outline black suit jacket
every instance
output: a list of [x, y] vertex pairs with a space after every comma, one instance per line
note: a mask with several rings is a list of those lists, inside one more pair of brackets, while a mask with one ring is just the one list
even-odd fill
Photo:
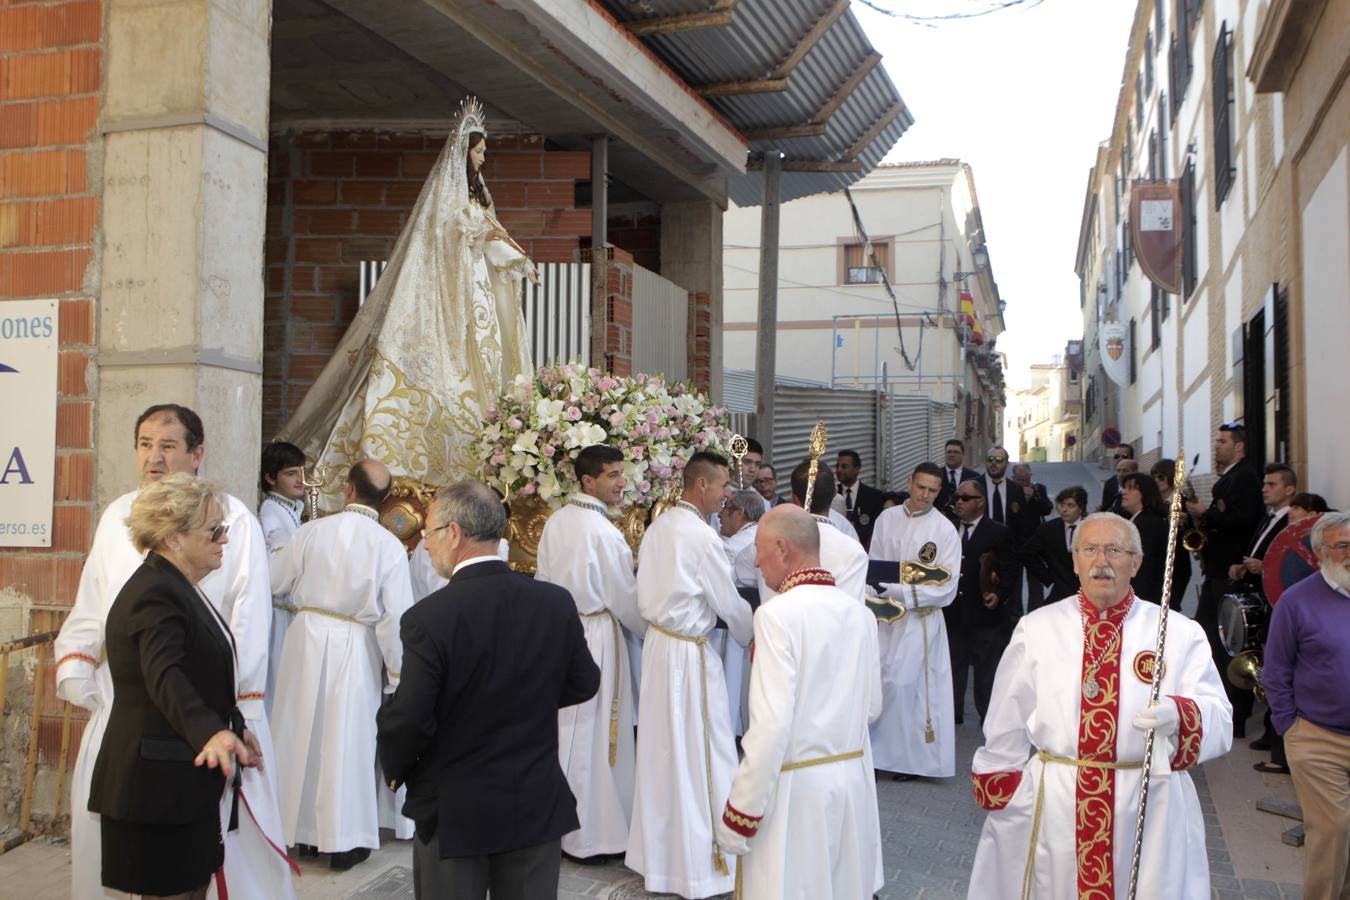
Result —
[[1054, 506], [1048, 497], [1047, 490], [1043, 484], [1033, 483], [1033, 497], [1027, 498], [1021, 486], [1009, 481], [1007, 485], [1008, 495], [1008, 508], [1006, 512], [1006, 519], [1014, 546], [1020, 545], [1034, 535], [1048, 513], [1053, 512]]
[[1027, 541], [1021, 545], [1018, 556], [1030, 575], [1051, 587], [1048, 602], [1076, 594], [1080, 586], [1078, 577], [1073, 566], [1073, 560], [1066, 541], [1066, 526], [1062, 518], [1057, 518], [1041, 524]]
[[1160, 602], [1165, 572], [1168, 531], [1167, 521], [1159, 514], [1145, 510], [1132, 519], [1140, 534], [1143, 553], [1140, 568], [1131, 582], [1137, 596], [1156, 603]]
[[193, 766], [194, 757], [217, 731], [232, 727], [242, 734], [242, 720], [235, 706], [234, 648], [222, 621], [189, 581], [173, 564], [152, 551], [119, 593], [108, 614], [104, 637], [115, 696], [93, 773], [88, 809], [111, 819], [151, 825], [176, 825], [217, 819], [225, 779], [220, 770]]
[[1226, 582], [1228, 578], [1227, 567], [1242, 561], [1254, 532], [1264, 513], [1264, 506], [1261, 495], [1261, 478], [1251, 461], [1243, 459], [1225, 471], [1213, 486], [1211, 506], [1201, 515], [1199, 524], [1207, 537], [1201, 556], [1205, 578]]
[[[1244, 556], [1249, 556], [1263, 560], [1274, 539], [1289, 523], [1288, 515], [1286, 514], [1275, 521], [1268, 534], [1258, 544], [1257, 539], [1261, 537], [1260, 532], [1264, 516], [1253, 531], [1248, 541]], [[1262, 577], [1248, 573], [1234, 585], [1240, 590], [1264, 594]]]
[[1120, 490], [1117, 476], [1113, 474], [1104, 484], [1101, 501], [1097, 511], [1104, 511], [1121, 513], [1118, 503]]
[[587, 646], [574, 602], [566, 589], [511, 572], [504, 562], [485, 561], [463, 568], [445, 586], [408, 610], [400, 620], [404, 655], [399, 688], [378, 714], [378, 749], [385, 776], [408, 787], [403, 813], [414, 821], [423, 840], [437, 833], [441, 858], [495, 854], [543, 844], [579, 827], [575, 801], [558, 760], [558, 710], [595, 696], [601, 676]]
[[[953, 502], [955, 491], [953, 487], [947, 479], [948, 470], [945, 465], [941, 465], [943, 473], [943, 484], [934, 506], [944, 512]], [[979, 471], [962, 466], [956, 487], [968, 480], [980, 480], [983, 476]]]
[[[969, 542], [962, 544], [961, 571], [956, 599], [945, 610], [949, 627], [957, 627], [965, 629], [1009, 624], [1020, 614], [1020, 610], [1014, 611], [1008, 600], [1017, 584], [1016, 558], [1007, 527], [984, 516], [971, 533]], [[984, 608], [980, 579], [982, 559], [987, 554], [992, 554], [992, 563], [1000, 581], [994, 590], [1001, 600], [1000, 604], [992, 609]], [[962, 529], [958, 524], [957, 529], [959, 536]]]
[[[854, 495], [853, 511], [847, 517], [858, 533], [860, 541], [865, 548], [870, 545], [870, 539], [876, 519], [884, 508], [884, 495], [879, 489], [863, 483], [859, 480], [853, 485]], [[840, 484], [838, 492], [842, 495], [845, 488]]]

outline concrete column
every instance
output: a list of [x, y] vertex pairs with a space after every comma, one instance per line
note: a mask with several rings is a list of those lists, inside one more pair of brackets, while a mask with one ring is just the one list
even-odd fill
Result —
[[135, 485], [132, 426], [138, 413], [151, 403], [178, 402], [192, 407], [203, 417], [207, 450], [202, 472], [250, 504], [255, 494], [260, 436], [264, 235], [270, 64], [270, 0], [180, 0], [171, 4], [145, 0], [107, 0], [107, 75], [101, 115], [105, 136], [102, 263], [97, 343], [99, 372], [96, 417], [99, 505]]
[[761, 224], [755, 385], [759, 438], [766, 448], [772, 446], [774, 431], [774, 402], [776, 379], [777, 291], [778, 282], [781, 154], [775, 149], [764, 152], [764, 191], [761, 215]]
[[692, 201], [664, 204], [661, 209], [661, 276], [689, 291], [694, 300], [689, 310], [688, 345], [689, 376], [716, 401], [721, 401], [722, 383], [722, 251], [724, 207], [711, 201]]

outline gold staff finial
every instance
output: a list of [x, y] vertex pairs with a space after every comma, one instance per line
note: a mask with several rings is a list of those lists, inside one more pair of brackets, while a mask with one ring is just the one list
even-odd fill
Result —
[[810, 466], [806, 490], [806, 495], [803, 499], [804, 509], [809, 513], [811, 509], [811, 501], [818, 472], [820, 458], [825, 454], [827, 443], [827, 433], [825, 424], [823, 419], [819, 419], [811, 432], [808, 447], [810, 458]]
[[729, 452], [735, 461], [736, 467], [737, 481], [738, 489], [744, 489], [743, 474], [741, 467], [741, 461], [748, 451], [749, 447], [747, 439], [743, 436], [739, 434], [733, 434], [729, 444]]
[[316, 464], [312, 469], [313, 477], [302, 475], [302, 482], [306, 489], [310, 521], [316, 520], [319, 516], [319, 501], [320, 489], [328, 475], [328, 467]]

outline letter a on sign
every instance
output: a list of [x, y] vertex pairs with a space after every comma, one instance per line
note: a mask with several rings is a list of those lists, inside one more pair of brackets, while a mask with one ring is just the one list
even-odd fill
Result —
[[7, 484], [12, 476], [17, 476], [19, 483], [32, 484], [32, 479], [29, 474], [19, 447], [14, 447], [4, 470], [0, 475], [0, 484]]

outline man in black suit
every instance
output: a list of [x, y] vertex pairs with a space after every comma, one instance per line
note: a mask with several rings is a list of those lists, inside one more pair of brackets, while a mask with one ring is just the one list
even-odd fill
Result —
[[1049, 590], [1044, 600], [1037, 602], [1035, 597], [1029, 598], [1027, 612], [1077, 593], [1079, 589], [1079, 580], [1074, 568], [1071, 549], [1073, 537], [1085, 511], [1088, 500], [1087, 491], [1078, 485], [1060, 491], [1054, 499], [1059, 517], [1043, 523], [1019, 549], [1018, 555], [1029, 576], [1048, 586]]
[[767, 508], [769, 508], [789, 502], [788, 497], [781, 495], [776, 495], [777, 483], [777, 476], [776, 469], [768, 463], [760, 464], [757, 476], [752, 485], [764, 500]]
[[[1104, 483], [1101, 501], [1096, 511], [1110, 511], [1119, 514], [1120, 490], [1118, 474], [1114, 474]], [[1113, 450], [1113, 472], [1121, 460], [1134, 460], [1134, 448], [1131, 444], [1121, 443]], [[1130, 471], [1137, 471], [1137, 462], [1135, 468]]]
[[435, 568], [450, 582], [405, 613], [401, 625], [404, 659], [399, 688], [378, 716], [380, 759], [391, 786], [408, 785], [404, 814], [415, 821], [414, 874], [416, 897], [482, 900], [490, 890], [493, 900], [553, 900], [558, 887], [562, 835], [579, 827], [575, 801], [558, 760], [558, 709], [588, 700], [598, 691], [600, 674], [586, 644], [575, 606], [566, 589], [512, 573], [495, 553], [506, 522], [500, 499], [482, 483], [463, 481], [440, 492], [431, 506], [423, 537]]
[[875, 521], [884, 507], [884, 496], [879, 489], [862, 483], [859, 479], [861, 464], [860, 456], [855, 450], [846, 449], [839, 451], [835, 467], [838, 494], [844, 498], [845, 515], [858, 533], [858, 537], [864, 548], [868, 548]]
[[[1288, 517], [1291, 501], [1298, 491], [1297, 475], [1290, 466], [1283, 463], [1271, 463], [1266, 466], [1262, 487], [1262, 499], [1266, 507], [1266, 514], [1253, 532], [1242, 562], [1230, 566], [1229, 573], [1236, 590], [1265, 596], [1262, 577], [1263, 559], [1276, 536], [1290, 523]], [[1283, 737], [1273, 728], [1269, 708], [1264, 717], [1264, 734], [1249, 745], [1253, 750], [1271, 750], [1271, 761], [1254, 764], [1256, 770], [1265, 773], [1288, 773], [1287, 759], [1284, 750]]]
[[953, 499], [959, 485], [965, 481], [980, 478], [979, 472], [964, 465], [965, 446], [961, 439], [953, 438], [946, 442], [944, 449], [943, 483], [934, 507], [945, 514]]
[[[1025, 463], [1018, 463], [1012, 467], [1007, 524], [1010, 530], [1010, 538], [1014, 551], [1034, 535], [1046, 516], [1054, 510], [1045, 485], [1033, 482], [1031, 466]], [[1028, 605], [1034, 602], [1040, 605], [1044, 600], [1045, 585], [1033, 575], [1028, 574], [1026, 581], [1028, 592]], [[1021, 612], [1021, 590], [1023, 569], [1019, 559], [1015, 595], [1016, 612]]]
[[1009, 641], [1015, 619], [1011, 602], [1017, 567], [1008, 528], [985, 516], [986, 499], [980, 479], [962, 482], [955, 496], [962, 544], [961, 570], [956, 600], [944, 609], [948, 633], [957, 723], [962, 721], [968, 671], [973, 664], [975, 705], [982, 722], [986, 714], [999, 661]]
[[[1223, 674], [1231, 658], [1223, 646], [1217, 630], [1218, 616], [1223, 594], [1230, 591], [1229, 571], [1231, 566], [1242, 562], [1253, 532], [1262, 516], [1261, 479], [1252, 463], [1245, 458], [1246, 435], [1244, 426], [1229, 423], [1219, 426], [1214, 443], [1214, 466], [1220, 474], [1211, 491], [1212, 499], [1208, 508], [1198, 499], [1188, 502], [1185, 509], [1206, 537], [1205, 545], [1200, 552], [1203, 578], [1195, 619], [1203, 628], [1209, 638], [1216, 667]], [[1245, 724], [1253, 709], [1253, 692], [1234, 687], [1225, 677], [1224, 682], [1233, 710], [1234, 737], [1245, 737]]]

